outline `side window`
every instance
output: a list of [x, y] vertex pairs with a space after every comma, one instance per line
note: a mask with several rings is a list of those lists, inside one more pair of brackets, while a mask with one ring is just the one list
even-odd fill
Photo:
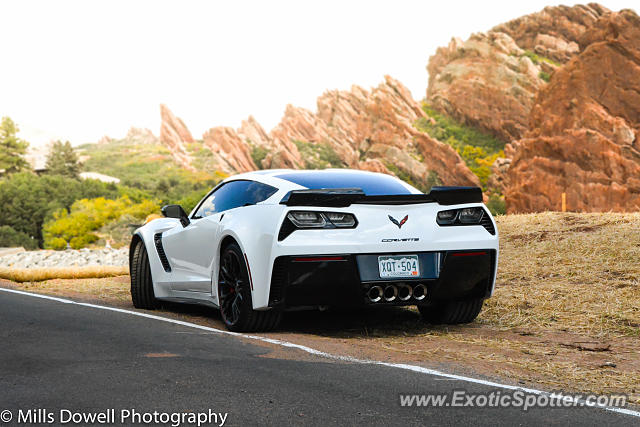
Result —
[[251, 181], [242, 180], [240, 181], [232, 181], [225, 184], [207, 197], [195, 213], [194, 218], [206, 217], [216, 213], [243, 206], [255, 204], [265, 200], [277, 192], [276, 188], [262, 183]]

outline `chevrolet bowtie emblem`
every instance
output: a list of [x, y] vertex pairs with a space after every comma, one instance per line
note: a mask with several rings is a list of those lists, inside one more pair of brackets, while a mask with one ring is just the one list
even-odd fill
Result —
[[408, 219], [408, 215], [407, 215], [399, 222], [394, 218], [390, 215], [388, 215], [389, 220], [394, 224], [398, 226], [399, 229], [406, 223]]

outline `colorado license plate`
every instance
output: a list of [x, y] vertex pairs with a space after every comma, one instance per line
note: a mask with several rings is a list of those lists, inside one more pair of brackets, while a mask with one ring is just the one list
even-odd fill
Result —
[[378, 256], [379, 274], [381, 278], [412, 277], [419, 277], [420, 273], [419, 268], [418, 255], [399, 255], [397, 256]]

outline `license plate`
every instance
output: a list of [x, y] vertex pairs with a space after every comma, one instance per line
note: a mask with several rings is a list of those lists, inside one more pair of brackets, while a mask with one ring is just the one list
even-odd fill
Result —
[[419, 268], [418, 255], [399, 255], [397, 256], [379, 256], [378, 259], [379, 272], [380, 278], [411, 277], [419, 277], [420, 273]]

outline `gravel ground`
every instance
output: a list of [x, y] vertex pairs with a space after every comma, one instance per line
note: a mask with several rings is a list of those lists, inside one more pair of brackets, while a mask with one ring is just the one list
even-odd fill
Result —
[[128, 263], [128, 247], [118, 249], [111, 249], [107, 248], [99, 249], [88, 249], [56, 251], [48, 250], [28, 251], [0, 256], [0, 267], [25, 268], [71, 267], [78, 266], [126, 266]]

